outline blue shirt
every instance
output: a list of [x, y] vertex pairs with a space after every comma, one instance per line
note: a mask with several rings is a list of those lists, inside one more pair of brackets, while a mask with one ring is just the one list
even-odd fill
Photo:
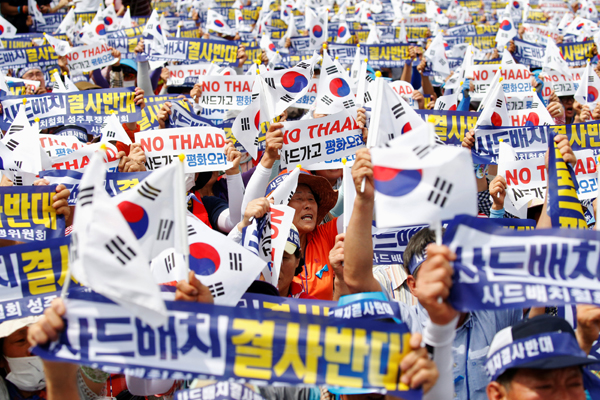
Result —
[[[497, 332], [522, 320], [523, 316], [521, 308], [513, 310], [489, 311], [477, 311], [469, 313], [463, 325], [457, 329], [453, 345], [453, 374], [455, 390], [453, 398], [464, 400], [487, 400], [486, 387], [490, 380], [485, 371], [485, 364], [489, 347], [494, 337]], [[425, 310], [419, 304], [417, 313], [424, 327], [429, 322], [429, 318]]]

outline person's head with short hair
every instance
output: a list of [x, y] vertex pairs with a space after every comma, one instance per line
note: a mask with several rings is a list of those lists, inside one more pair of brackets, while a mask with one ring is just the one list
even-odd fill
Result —
[[46, 84], [45, 77], [44, 73], [41, 68], [36, 66], [26, 67], [20, 69], [17, 74], [19, 78], [34, 81], [38, 81], [40, 84], [39, 88], [44, 92], [46, 91]]
[[416, 281], [419, 269], [422, 263], [426, 260], [427, 256], [426, 248], [430, 243], [434, 243], [436, 241], [435, 232], [426, 227], [425, 227], [411, 237], [403, 254], [403, 266], [408, 276], [407, 281], [408, 286], [412, 294], [416, 297], [418, 297], [416, 290]]
[[543, 314], [497, 332], [489, 348], [485, 369], [491, 380], [486, 389], [489, 400], [586, 400], [586, 395], [583, 384], [582, 366], [597, 362], [597, 360], [587, 358], [586, 353], [580, 348], [573, 329], [565, 319]]
[[575, 110], [574, 106], [575, 100], [573, 95], [568, 95], [566, 96], [559, 96], [559, 99], [564, 108], [565, 112], [565, 116], [567, 120], [572, 120], [575, 116]]

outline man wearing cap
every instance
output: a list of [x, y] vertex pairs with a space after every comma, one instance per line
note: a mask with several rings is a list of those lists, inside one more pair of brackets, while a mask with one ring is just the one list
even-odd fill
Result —
[[25, 95], [39, 94], [43, 94], [48, 92], [46, 85], [45, 75], [41, 68], [36, 66], [32, 66], [28, 67], [24, 67], [18, 70], [17, 75], [18, 78], [34, 81], [38, 81], [40, 84], [38, 88], [35, 91], [30, 88], [26, 88]]
[[554, 400], [586, 400], [583, 375], [586, 371], [581, 367], [598, 361], [588, 357], [581, 348], [573, 329], [567, 321], [561, 318], [547, 315], [540, 315], [529, 320], [501, 330], [495, 336], [490, 346], [485, 367], [487, 373], [491, 380], [486, 389], [489, 400]]

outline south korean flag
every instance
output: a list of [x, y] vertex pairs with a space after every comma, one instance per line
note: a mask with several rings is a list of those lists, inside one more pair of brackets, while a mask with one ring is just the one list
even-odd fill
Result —
[[352, 36], [350, 32], [350, 29], [345, 19], [345, 17], [341, 17], [339, 23], [337, 32], [336, 43], [339, 43], [344, 44], [348, 42]]
[[444, 39], [442, 33], [438, 33], [430, 44], [429, 48], [425, 51], [424, 56], [427, 60], [427, 61], [431, 62], [433, 71], [438, 73], [444, 77], [449, 75], [450, 71], [448, 61], [445, 52]]
[[[443, 220], [451, 219], [457, 214], [477, 215], [477, 190], [470, 152], [466, 149], [450, 146], [435, 146], [431, 139], [431, 135], [424, 134], [419, 129], [397, 139], [387, 147], [375, 148], [371, 149], [373, 168], [373, 176], [376, 193], [375, 211], [377, 228], [388, 228], [411, 225], [439, 223]], [[433, 125], [428, 124], [423, 129], [433, 131]]]
[[263, 84], [261, 80], [261, 75], [256, 75], [255, 82], [253, 88], [252, 102], [241, 111], [236, 118], [232, 126], [232, 134], [236, 139], [252, 157], [253, 159], [257, 159], [258, 151], [258, 135], [261, 123], [261, 101], [264, 101], [265, 96], [262, 88]]
[[[238, 244], [233, 242], [222, 234], [211, 229], [194, 215], [187, 213], [187, 230], [190, 254], [189, 259], [189, 268], [203, 284], [209, 288], [216, 305], [235, 306], [252, 283], [265, 267], [266, 263], [250, 251]], [[160, 283], [165, 283], [187, 279], [187, 268], [182, 256], [173, 249], [167, 249], [152, 261], [151, 267], [155, 280]]]
[[167, 248], [176, 247], [176, 243], [183, 243], [180, 236], [181, 228], [176, 225], [176, 212], [178, 208], [176, 194], [178, 190], [176, 169], [178, 164], [174, 162], [166, 166], [154, 171], [146, 178], [133, 188], [119, 194], [111, 199], [113, 203], [120, 211], [139, 242], [146, 255], [151, 259]]
[[376, 78], [374, 91], [375, 95], [371, 108], [371, 114], [370, 133], [367, 140], [367, 147], [370, 148], [378, 146], [382, 146], [395, 139], [425, 124], [423, 120], [408, 104], [402, 97], [398, 95], [386, 81], [382, 78]]
[[208, 31], [212, 31], [218, 33], [229, 36], [234, 36], [236, 32], [235, 29], [230, 28], [228, 24], [225, 22], [225, 18], [219, 13], [211, 9], [207, 10], [207, 19], [206, 28]]
[[17, 31], [16, 27], [9, 22], [4, 18], [0, 15], [0, 38], [8, 39], [13, 38], [17, 35]]
[[594, 109], [599, 100], [600, 92], [600, 78], [588, 61], [585, 71], [581, 76], [578, 89], [576, 92], [574, 97], [576, 101], [583, 105], [588, 105], [591, 111]]
[[[318, 60], [319, 56], [315, 53], [310, 60], [300, 62], [291, 68], [280, 70], [272, 70], [258, 76], [262, 79], [265, 97], [264, 101], [268, 104], [273, 106], [273, 115], [269, 115], [268, 119], [273, 119], [295, 103], [299, 99], [308, 91], [308, 84], [314, 73], [314, 67]], [[267, 119], [263, 117], [263, 121]]]
[[350, 79], [347, 73], [341, 66], [337, 60], [332, 60], [327, 51], [324, 49], [322, 67], [317, 90], [317, 98], [315, 102], [315, 107], [319, 114], [324, 114], [328, 115], [337, 113], [343, 110], [356, 107], [356, 98], [351, 89]]
[[317, 13], [312, 9], [307, 7], [305, 16], [306, 20], [305, 25], [309, 32], [309, 50], [321, 50], [323, 43], [327, 42], [328, 38], [328, 12], [325, 8]]

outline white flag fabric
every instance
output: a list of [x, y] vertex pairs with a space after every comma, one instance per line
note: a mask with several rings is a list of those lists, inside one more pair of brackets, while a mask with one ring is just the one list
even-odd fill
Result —
[[59, 56], [64, 56], [68, 54], [72, 51], [72, 49], [68, 41], [61, 40], [54, 37], [48, 34], [44, 34], [44, 36], [48, 42]]
[[52, 75], [53, 82], [52, 83], [52, 92], [55, 93], [67, 93], [67, 89], [62, 81], [60, 74], [56, 71], [54, 71]]
[[550, 70], [555, 70], [559, 72], [564, 73], [567, 77], [572, 78], [572, 74], [567, 63], [564, 59], [561, 53], [554, 40], [550, 36], [547, 41], [545, 52], [544, 59], [543, 71]]
[[518, 31], [513, 22], [510, 16], [504, 16], [500, 22], [498, 30], [496, 37], [496, 45], [498, 48], [502, 48], [511, 40], [517, 35]]
[[268, 58], [269, 58], [269, 63], [271, 63], [278, 53], [277, 52], [277, 48], [272, 41], [268, 32], [265, 33], [264, 32], [259, 43], [259, 47], [266, 53]]
[[308, 49], [313, 50], [321, 50], [323, 43], [327, 42], [328, 38], [328, 14], [327, 10], [323, 10], [317, 13], [310, 8], [307, 7], [305, 17], [305, 25], [308, 30], [309, 36], [309, 45]]
[[126, 145], [133, 144], [130, 138], [127, 134], [120, 122], [116, 114], [111, 114], [104, 122], [101, 127], [101, 144], [110, 141], [116, 141], [124, 143]]
[[506, 104], [506, 99], [502, 84], [500, 83], [495, 86], [493, 90], [485, 100], [480, 116], [477, 121], [475, 127], [491, 125], [496, 127], [503, 126], [512, 126], [512, 124], [508, 112]]
[[445, 76], [449, 75], [450, 71], [447, 59], [445, 52], [444, 39], [442, 33], [438, 33], [435, 37], [431, 43], [429, 47], [424, 54], [425, 58], [432, 63], [432, 67], [433, 71]]
[[40, 10], [36, 0], [28, 0], [28, 6], [29, 14], [32, 15], [34, 20], [40, 25], [45, 25], [46, 21], [43, 15]]
[[399, 43], [408, 44], [407, 32], [404, 20], [403, 18], [400, 22], [399, 41]]
[[177, 224], [177, 174], [178, 160], [154, 171], [134, 188], [123, 192], [111, 199], [112, 203], [119, 209], [133, 232], [145, 254], [151, 259], [157, 256], [165, 249], [178, 246], [182, 241], [181, 234], [182, 230]]
[[[68, 12], [60, 24], [56, 31], [56, 33], [62, 34], [66, 33], [74, 28], [76, 21], [75, 13], [75, 9], [73, 6]], [[15, 31], [16, 33], [16, 28]]]
[[317, 98], [315, 102], [315, 108], [318, 113], [327, 115], [334, 114], [343, 110], [352, 108], [356, 106], [354, 93], [352, 92], [347, 73], [336, 60], [332, 60], [327, 51], [324, 51], [321, 72], [317, 89]]
[[127, 7], [127, 9], [125, 13], [121, 18], [119, 24], [120, 29], [125, 29], [132, 28], [132, 21], [129, 7]]
[[501, 66], [507, 66], [516, 64], [516, 63], [512, 55], [508, 50], [507, 48], [504, 48], [502, 55], [501, 64]]
[[253, 159], [257, 159], [258, 149], [257, 151], [258, 141], [258, 135], [261, 123], [261, 117], [260, 113], [261, 107], [261, 97], [264, 98], [260, 75], [256, 75], [253, 91], [258, 93], [254, 100], [239, 113], [232, 125], [232, 133], [236, 139], [240, 142], [246, 151], [251, 155]]
[[386, 228], [430, 223], [439, 223], [443, 220], [450, 219], [459, 214], [477, 215], [476, 181], [473, 172], [471, 155], [468, 150], [456, 147], [427, 144], [428, 139], [427, 135], [422, 135], [426, 140], [418, 138], [419, 131], [415, 131], [412, 135], [399, 138], [393, 147], [371, 149], [376, 196], [375, 209], [377, 228]]
[[585, 71], [581, 76], [578, 89], [575, 94], [574, 97], [576, 101], [583, 105], [588, 105], [591, 111], [593, 111], [599, 99], [600, 93], [600, 78], [592, 67], [588, 61]]
[[157, 11], [153, 9], [152, 13], [145, 26], [142, 35], [145, 37], [152, 34], [154, 46], [152, 50], [156, 50], [159, 53], [164, 53], [166, 42], [166, 38], [164, 37], [162, 29], [160, 25]]
[[286, 32], [281, 38], [278, 42], [279, 47], [284, 47], [285, 45], [286, 39], [297, 36], [299, 36], [298, 29], [297, 31], [296, 24], [296, 20], [294, 16], [292, 15], [289, 19], [288, 26]]
[[394, 139], [426, 123], [423, 120], [391, 87], [383, 78], [376, 78], [375, 83], [375, 97], [373, 101], [371, 115], [371, 120], [367, 142], [367, 148], [382, 146]]
[[339, 43], [343, 44], [347, 42], [352, 36], [348, 25], [345, 19], [345, 17], [342, 17], [339, 22], [336, 40], [336, 43]]
[[215, 32], [230, 36], [234, 36], [236, 32], [227, 23], [225, 18], [219, 13], [211, 9], [207, 10], [207, 18], [206, 29], [210, 31], [211, 30]]
[[452, 94], [442, 96], [438, 97], [436, 101], [434, 106], [434, 110], [449, 111], [456, 111], [458, 102], [458, 91], [454, 90]]
[[374, 21], [369, 21], [368, 23], [369, 31], [368, 38], [367, 36], [366, 44], [380, 44], [381, 42], [381, 34]]
[[156, 327], [167, 322], [166, 308], [158, 286], [153, 277], [149, 268], [149, 260], [120, 212], [111, 200], [104, 187], [106, 171], [102, 157], [97, 151], [93, 156], [82, 177], [79, 189], [77, 212], [74, 219], [74, 228], [71, 237], [70, 258], [70, 269], [74, 278], [84, 285], [116, 302], [133, 313], [144, 322]]
[[[212, 293], [215, 305], [236, 306], [242, 296], [250, 285], [265, 267], [265, 263], [254, 254], [238, 244], [233, 242], [222, 234], [211, 229], [194, 215], [187, 213], [187, 229], [190, 253], [189, 266], [196, 276]], [[177, 253], [173, 249], [169, 249], [153, 260], [151, 266], [153, 275], [159, 283], [163, 283], [187, 279], [187, 267], [183, 261], [183, 257]]]
[[[304, 95], [308, 90], [308, 84], [314, 73], [314, 67], [318, 60], [318, 56], [315, 52], [310, 60], [300, 62], [291, 68], [280, 70], [272, 70], [260, 75], [263, 83], [264, 97], [263, 103], [268, 105], [269, 114], [268, 119], [271, 120], [282, 113]], [[264, 122], [267, 118], [261, 117]]]
[[288, 205], [289, 201], [296, 191], [299, 175], [301, 170], [299, 166], [290, 171], [285, 174], [278, 175], [273, 181], [271, 185], [275, 187], [274, 191], [271, 186], [267, 187], [266, 194], [268, 195], [268, 199], [273, 199], [275, 205]]
[[13, 38], [17, 35], [17, 31], [16, 27], [9, 22], [4, 18], [0, 15], [0, 38], [8, 39]]

